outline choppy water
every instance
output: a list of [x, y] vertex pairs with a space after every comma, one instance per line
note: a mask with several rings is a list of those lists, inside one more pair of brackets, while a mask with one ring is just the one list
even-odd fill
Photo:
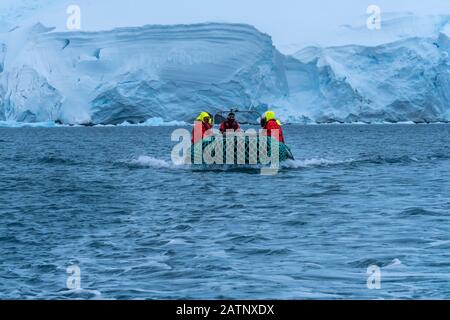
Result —
[[[331, 125], [327, 126], [288, 126], [285, 135], [298, 160], [286, 163], [277, 176], [261, 176], [258, 170], [197, 170], [171, 165], [170, 158], [172, 128], [131, 127], [111, 128], [30, 128], [0, 129], [0, 298], [117, 299], [210, 298], [273, 298], [278, 299], [333, 298], [450, 298], [450, 125], [384, 125], [362, 126]], [[71, 291], [66, 288], [67, 267], [75, 264], [81, 268], [81, 290]], [[381, 290], [367, 289], [367, 268], [370, 264], [381, 266]]]

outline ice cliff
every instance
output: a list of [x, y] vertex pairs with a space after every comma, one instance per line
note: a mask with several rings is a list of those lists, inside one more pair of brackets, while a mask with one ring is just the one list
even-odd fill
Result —
[[40, 24], [16, 28], [0, 35], [0, 120], [31, 122], [58, 120], [67, 123], [90, 123], [117, 124], [125, 121], [139, 123], [155, 117], [168, 121], [176, 120], [191, 121], [194, 115], [203, 110], [212, 111], [232, 107], [255, 108], [262, 112], [269, 107], [277, 110], [282, 119], [294, 122], [391, 122], [406, 121], [423, 122], [450, 121], [450, 81], [448, 25], [444, 23], [433, 37], [412, 37], [376, 46], [351, 45], [327, 48], [309, 47], [291, 56], [281, 54], [273, 45], [270, 37], [251, 26], [238, 24], [205, 23], [192, 25], [130, 27], [98, 32], [57, 32]]
[[412, 38], [374, 47], [354, 46], [355, 45], [329, 48], [307, 48], [287, 59], [286, 70], [289, 86], [289, 98], [277, 104], [286, 106], [282, 111], [296, 121], [306, 117], [317, 122], [396, 122], [411, 121], [420, 123], [427, 122], [450, 121], [450, 86], [449, 41], [445, 33], [436, 38]]
[[106, 32], [76, 33], [55, 33], [41, 25], [35, 25], [27, 30], [17, 29], [8, 34], [13, 46], [1, 45], [0, 61], [5, 66], [1, 76], [2, 105], [0, 111], [4, 120], [31, 121], [58, 120], [74, 123], [87, 122], [102, 123], [141, 122], [152, 117], [160, 117], [166, 120], [189, 120], [195, 114], [205, 109], [213, 111], [223, 108], [254, 105], [260, 107], [288, 92], [283, 67], [283, 57], [272, 45], [270, 37], [247, 25], [199, 24], [172, 26], [150, 26], [118, 29]]

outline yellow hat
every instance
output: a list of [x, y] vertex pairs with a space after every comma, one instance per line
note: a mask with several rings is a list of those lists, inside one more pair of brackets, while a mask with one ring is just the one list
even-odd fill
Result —
[[[210, 119], [210, 114], [206, 112], [201, 112], [199, 116], [198, 116], [196, 120], [198, 121], [202, 121], [203, 122], [206, 117], [209, 117]], [[211, 122], [211, 119], [208, 121]]]
[[275, 113], [272, 111], [268, 111], [265, 113], [265, 117], [266, 121], [275, 120]]

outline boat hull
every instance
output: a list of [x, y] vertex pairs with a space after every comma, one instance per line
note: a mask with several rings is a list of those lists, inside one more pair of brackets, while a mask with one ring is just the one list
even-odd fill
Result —
[[289, 148], [284, 144], [271, 137], [259, 136], [242, 136], [236, 135], [236, 136], [225, 138], [214, 136], [206, 138], [192, 146], [190, 152], [190, 163], [200, 165], [216, 164], [237, 165], [254, 165], [261, 164], [266, 165], [275, 161], [282, 162], [294, 158]]

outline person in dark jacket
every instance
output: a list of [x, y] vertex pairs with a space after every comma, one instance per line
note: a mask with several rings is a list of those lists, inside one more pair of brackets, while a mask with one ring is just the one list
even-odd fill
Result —
[[238, 122], [236, 121], [235, 117], [235, 113], [231, 112], [230, 112], [227, 118], [220, 126], [220, 131], [223, 135], [224, 134], [228, 131], [232, 131], [235, 132], [240, 131], [240, 126]]

